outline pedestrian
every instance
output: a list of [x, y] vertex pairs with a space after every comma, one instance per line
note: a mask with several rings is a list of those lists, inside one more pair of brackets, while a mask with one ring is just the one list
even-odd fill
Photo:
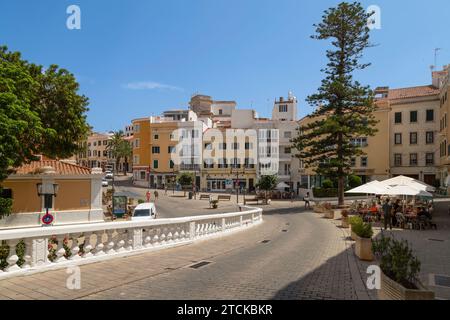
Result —
[[310, 209], [310, 194], [308, 191], [306, 195], [304, 198], [305, 205], [305, 209]]
[[167, 193], [168, 189], [167, 184], [164, 189], [165, 191], [165, 195], [167, 195]]
[[384, 220], [384, 229], [387, 230], [387, 227], [389, 224], [390, 230], [392, 230], [392, 218], [391, 213], [392, 207], [390, 203], [390, 199], [388, 198], [387, 198], [383, 206]]
[[146, 194], [147, 203], [150, 202], [151, 196], [151, 192], [149, 189]]
[[156, 189], [154, 192], [155, 203], [158, 198], [158, 192]]

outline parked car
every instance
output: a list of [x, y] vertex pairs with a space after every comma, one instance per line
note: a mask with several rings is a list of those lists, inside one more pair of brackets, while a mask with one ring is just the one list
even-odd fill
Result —
[[104, 179], [102, 179], [102, 187], [108, 187], [109, 185], [109, 184], [108, 180]]
[[132, 217], [131, 220], [135, 221], [151, 219], [155, 219], [156, 217], [156, 208], [154, 203], [142, 203], [136, 206], [136, 207], [133, 211]]
[[105, 178], [108, 179], [113, 179], [113, 173], [110, 171], [105, 171]]

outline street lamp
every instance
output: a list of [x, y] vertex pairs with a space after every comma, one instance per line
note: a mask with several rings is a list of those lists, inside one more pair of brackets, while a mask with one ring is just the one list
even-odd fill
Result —
[[[235, 173], [236, 175], [235, 190], [236, 188], [236, 202], [238, 205], [239, 201], [239, 189], [240, 185], [239, 180], [239, 176], [240, 172], [238, 166], [237, 169]], [[233, 172], [233, 164], [231, 164], [230, 173], [231, 175], [235, 174]], [[242, 173], [244, 176], [245, 174], [245, 168], [244, 166]], [[239, 183], [239, 187], [238, 185]], [[237, 166], [237, 163], [236, 165]]]
[[37, 183], [36, 185], [38, 197], [44, 197], [44, 207], [47, 213], [43, 216], [42, 221], [45, 225], [49, 225], [53, 222], [54, 218], [53, 215], [49, 214], [49, 208], [50, 210], [53, 206], [53, 197], [56, 197], [59, 190], [59, 185], [54, 183], [55, 184], [49, 184]]

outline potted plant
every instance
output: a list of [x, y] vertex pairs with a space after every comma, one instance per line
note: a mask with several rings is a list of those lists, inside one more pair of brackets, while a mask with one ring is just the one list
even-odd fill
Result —
[[219, 201], [217, 200], [213, 200], [210, 202], [213, 209], [217, 209], [218, 207], [218, 205]]
[[383, 236], [378, 240], [374, 240], [372, 244], [372, 249], [376, 258], [380, 261], [381, 277], [381, 287], [378, 291], [378, 298], [384, 300], [433, 300], [435, 296], [434, 292], [425, 287], [420, 281], [418, 275], [419, 275], [421, 263], [413, 253], [406, 240], [397, 240]]
[[373, 230], [371, 224], [362, 222], [352, 225], [352, 231], [356, 234], [355, 252], [356, 256], [360, 259], [366, 261], [373, 261], [372, 242]]
[[353, 225], [360, 224], [358, 223], [363, 223], [363, 221], [361, 217], [359, 216], [351, 216], [353, 217], [349, 217], [348, 221], [349, 221], [351, 235], [351, 239], [355, 241], [356, 239], [356, 235], [353, 230]]
[[349, 218], [348, 216], [349, 214], [347, 210], [342, 210], [341, 213], [342, 218], [341, 222], [342, 220], [342, 225], [340, 225], [344, 228], [349, 228]]

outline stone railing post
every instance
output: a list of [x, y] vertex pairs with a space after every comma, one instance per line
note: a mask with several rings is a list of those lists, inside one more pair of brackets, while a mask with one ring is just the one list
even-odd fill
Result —
[[222, 218], [221, 223], [221, 230], [222, 232], [226, 230], [226, 219], [224, 218]]
[[143, 235], [142, 228], [135, 228], [132, 230], [133, 234], [133, 250], [140, 249], [142, 248], [143, 240]]
[[239, 225], [242, 226], [243, 224], [243, 217], [241, 214], [239, 217]]
[[31, 266], [33, 267], [37, 266], [46, 265], [50, 263], [48, 259], [48, 238], [36, 238], [31, 240]]
[[194, 222], [190, 222], [189, 228], [190, 238], [191, 240], [195, 239], [196, 235], [196, 223]]

